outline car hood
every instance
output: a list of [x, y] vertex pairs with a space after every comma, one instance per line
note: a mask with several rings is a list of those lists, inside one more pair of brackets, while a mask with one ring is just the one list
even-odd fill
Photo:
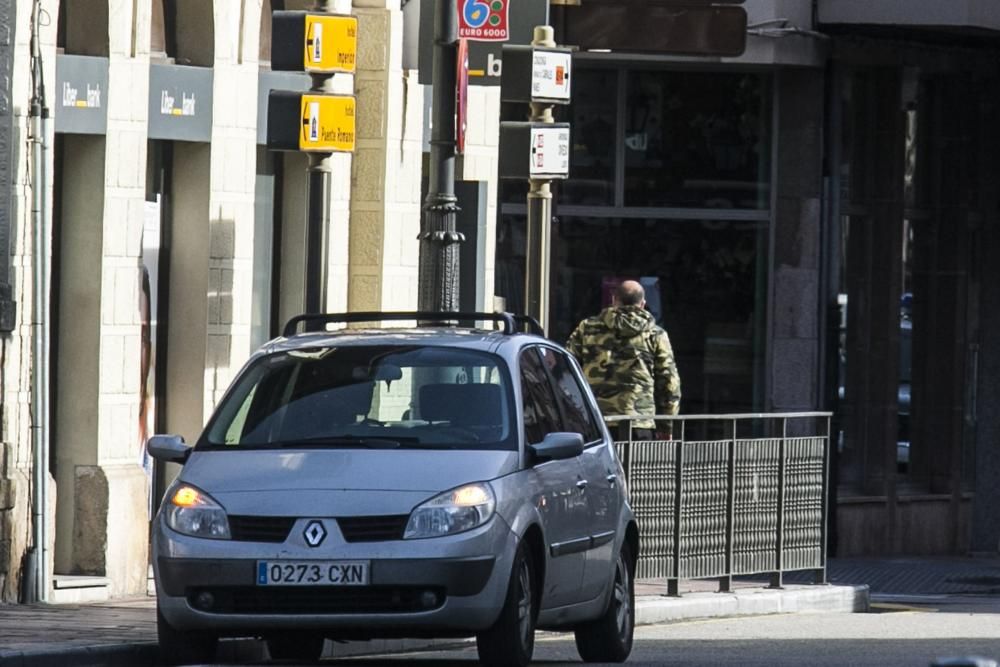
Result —
[[210, 494], [231, 513], [249, 513], [261, 515], [285, 514], [291, 511], [333, 504], [353, 514], [390, 514], [405, 511], [433, 494], [471, 482], [490, 480], [517, 470], [518, 452], [507, 451], [338, 449], [334, 450], [282, 450], [194, 451], [185, 466], [179, 479]]

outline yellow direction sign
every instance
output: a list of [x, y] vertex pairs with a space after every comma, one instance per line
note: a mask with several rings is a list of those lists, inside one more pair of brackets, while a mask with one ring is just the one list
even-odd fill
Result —
[[301, 11], [274, 11], [272, 17], [271, 68], [276, 71], [303, 71], [319, 74], [354, 73], [356, 69], [358, 22], [355, 16], [312, 13]]
[[355, 145], [355, 128], [356, 102], [354, 96], [272, 90], [269, 96], [267, 126], [267, 146], [273, 150], [318, 152], [353, 152]]
[[355, 72], [357, 47], [357, 19], [352, 16], [321, 15], [307, 14], [305, 18], [305, 45], [303, 64], [305, 71], [321, 73]]
[[353, 152], [355, 144], [355, 98], [351, 96], [343, 96], [312, 94], [303, 94], [301, 100], [301, 131], [299, 141], [299, 150], [328, 152], [332, 151]]

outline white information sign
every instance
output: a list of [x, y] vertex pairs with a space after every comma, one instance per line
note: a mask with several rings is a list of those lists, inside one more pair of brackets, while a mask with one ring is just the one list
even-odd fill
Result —
[[569, 171], [570, 135], [569, 127], [564, 126], [551, 128], [545, 127], [531, 127], [531, 143], [529, 177], [542, 177], [548, 175], [566, 177]]
[[532, 78], [532, 97], [537, 98], [570, 101], [570, 88], [570, 73], [572, 56], [570, 52], [534, 50], [533, 55]]

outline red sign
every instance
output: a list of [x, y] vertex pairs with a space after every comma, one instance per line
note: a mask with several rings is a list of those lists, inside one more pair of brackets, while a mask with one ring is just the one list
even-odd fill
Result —
[[458, 0], [458, 21], [459, 37], [475, 41], [509, 41], [509, 30], [508, 13], [510, 0]]
[[456, 82], [456, 113], [455, 117], [456, 143], [457, 154], [463, 154], [465, 150], [465, 144], [467, 125], [468, 105], [469, 69], [469, 59], [468, 40], [459, 37], [457, 49]]

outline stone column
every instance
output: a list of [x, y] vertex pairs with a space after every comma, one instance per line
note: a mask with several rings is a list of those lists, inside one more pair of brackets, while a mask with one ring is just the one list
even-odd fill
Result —
[[788, 69], [776, 74], [778, 114], [776, 168], [772, 266], [773, 276], [772, 336], [770, 346], [767, 408], [778, 412], [816, 410], [820, 377], [818, 308], [820, 259], [820, 238], [822, 190], [822, 134], [824, 107], [824, 74], [822, 70]]
[[413, 310], [417, 304], [418, 234], [420, 230], [422, 95], [415, 71], [402, 71], [402, 14], [397, 0], [354, 0], [354, 10], [359, 20], [358, 49], [359, 53], [355, 86], [358, 102], [357, 146], [352, 167], [349, 277], [348, 304], [350, 310]]

